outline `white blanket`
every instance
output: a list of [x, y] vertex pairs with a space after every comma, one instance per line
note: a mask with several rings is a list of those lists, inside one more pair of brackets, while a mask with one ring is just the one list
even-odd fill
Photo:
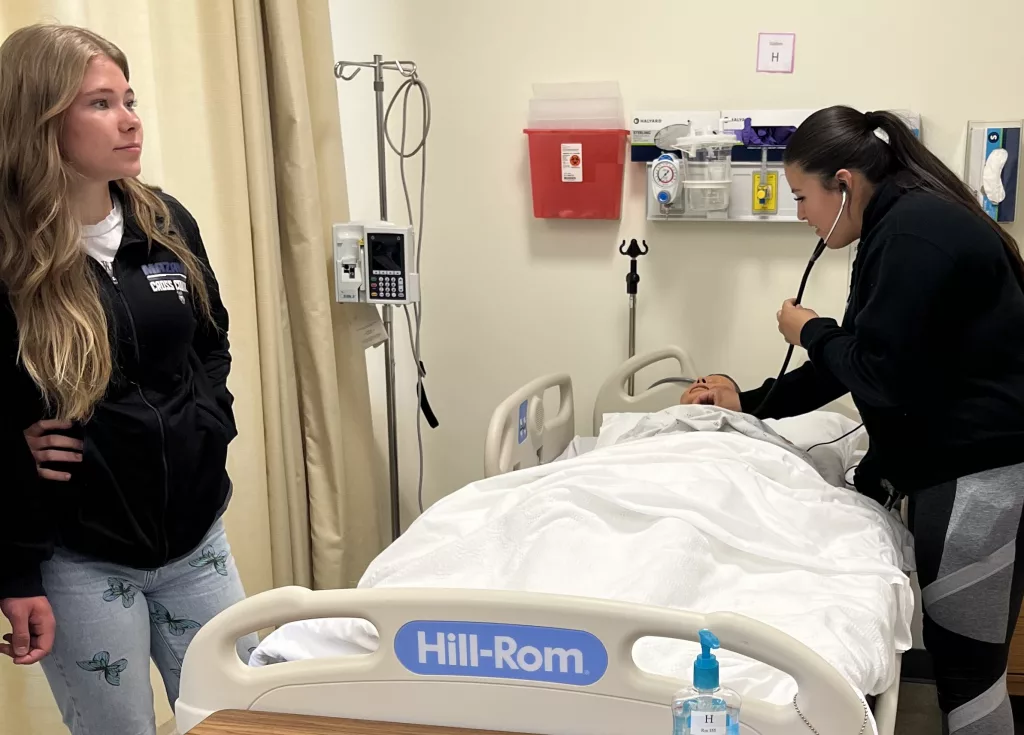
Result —
[[[577, 457], [472, 483], [435, 504], [369, 566], [359, 587], [434, 587], [522, 590], [613, 599], [701, 612], [732, 610], [775, 626], [818, 652], [864, 694], [880, 694], [894, 681], [895, 653], [911, 647], [912, 590], [903, 570], [913, 567], [909, 533], [871, 500], [825, 482], [804, 454], [752, 418], [701, 406], [677, 406], [650, 416], [636, 415], [625, 431], [620, 417], [615, 432], [600, 436], [597, 449]], [[376, 634], [366, 621], [335, 619], [290, 623], [269, 636], [252, 655], [252, 665], [374, 651]], [[763, 664], [721, 651], [721, 682], [746, 696], [787, 703], [795, 691], [793, 679]], [[641, 669], [689, 681], [698, 646], [683, 641], [643, 640], [634, 654]]]

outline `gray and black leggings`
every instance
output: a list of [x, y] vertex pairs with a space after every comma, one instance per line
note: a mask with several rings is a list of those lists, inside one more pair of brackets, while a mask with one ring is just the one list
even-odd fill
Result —
[[914, 536], [918, 571], [922, 591], [924, 643], [933, 660], [939, 701], [950, 735], [1014, 735], [1013, 719], [1006, 687], [1006, 673], [1009, 648], [1024, 594], [1024, 562], [1015, 564], [1018, 557], [1024, 560], [1024, 533], [1021, 528], [1024, 499], [1024, 463], [971, 475], [914, 494], [911, 498], [909, 525]]

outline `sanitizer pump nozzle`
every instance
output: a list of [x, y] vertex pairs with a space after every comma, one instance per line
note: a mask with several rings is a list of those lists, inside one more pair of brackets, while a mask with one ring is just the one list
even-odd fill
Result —
[[710, 651], [720, 648], [719, 639], [709, 630], [703, 629], [699, 631], [701, 654], [693, 661], [693, 686], [686, 687], [677, 693], [672, 702], [673, 722], [673, 735], [739, 735], [741, 698], [735, 691], [721, 686], [718, 658]]
[[718, 688], [720, 679], [719, 666], [717, 659], [709, 650], [720, 648], [720, 643], [716, 636], [708, 630], [700, 630], [699, 636], [702, 649], [701, 655], [695, 660], [693, 670], [693, 685], [698, 690], [713, 691]]

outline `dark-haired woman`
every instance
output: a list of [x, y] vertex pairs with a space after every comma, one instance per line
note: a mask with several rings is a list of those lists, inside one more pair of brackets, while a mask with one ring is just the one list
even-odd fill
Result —
[[786, 176], [798, 201], [798, 214], [823, 238], [835, 222], [845, 195], [847, 202], [827, 246], [836, 250], [859, 240], [847, 310], [841, 324], [787, 301], [778, 314], [779, 329], [789, 343], [805, 347], [810, 361], [783, 377], [762, 406], [775, 380], [743, 393], [724, 385], [712, 395], [715, 404], [773, 419], [813, 411], [849, 392], [857, 405], [870, 438], [870, 452], [855, 474], [858, 490], [877, 497], [896, 492], [908, 496], [924, 610], [924, 641], [933, 658], [939, 699], [950, 734], [1012, 735], [1014, 731], [1005, 678], [1009, 646], [1024, 592], [1024, 564], [1014, 563], [1024, 549], [1021, 521], [1024, 502], [1024, 263], [1015, 240], [988, 217], [968, 188], [919, 142], [902, 119], [888, 112], [862, 113], [847, 107], [832, 107], [812, 114], [790, 139], [785, 155]]

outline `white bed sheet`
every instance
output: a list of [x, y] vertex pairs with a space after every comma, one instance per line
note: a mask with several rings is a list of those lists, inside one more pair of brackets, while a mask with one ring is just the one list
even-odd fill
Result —
[[[853, 487], [851, 472], [856, 466], [865, 452], [860, 448], [866, 446], [867, 434], [863, 426], [848, 417], [833, 411], [818, 410], [798, 416], [781, 419], [767, 419], [763, 423], [798, 448], [809, 452], [812, 460], [822, 477], [831, 484], [843, 487]], [[572, 458], [593, 450], [601, 444], [610, 443], [634, 426], [646, 414], [626, 413], [612, 413], [604, 415], [600, 437], [585, 437], [577, 436], [555, 461]]]
[[[857, 448], [865, 442], [866, 431], [852, 420], [838, 413], [826, 411], [815, 411], [804, 415], [783, 419], [769, 419], [763, 422], [802, 450], [811, 449], [811, 454], [821, 463], [835, 463], [848, 475], [865, 451]], [[566, 449], [554, 461], [574, 458], [597, 448], [599, 438], [577, 435]], [[638, 414], [606, 414], [605, 419], [605, 434], [615, 431], [617, 423], [637, 420]]]
[[[879, 694], [893, 684], [895, 655], [910, 648], [913, 594], [905, 572], [914, 568], [910, 537], [896, 517], [855, 492], [828, 484], [803, 452], [756, 438], [764, 425], [730, 414], [741, 432], [725, 433], [719, 409], [683, 405], [652, 416], [633, 413], [606, 422], [597, 447], [577, 457], [476, 482], [437, 502], [369, 566], [359, 587], [434, 587], [521, 590], [605, 598], [707, 613], [726, 609], [759, 619], [802, 641], [829, 661], [862, 694]], [[377, 647], [376, 633], [365, 620], [333, 619], [289, 623], [268, 636], [253, 653], [251, 665], [372, 652]], [[783, 704], [792, 698], [796, 682], [770, 666], [721, 651], [722, 682], [745, 695]], [[686, 642], [652, 639], [639, 642], [634, 655], [641, 669], [689, 681], [698, 646]], [[698, 428], [718, 411], [718, 428]], [[628, 438], [643, 427], [645, 438]], [[679, 431], [679, 416], [688, 428]]]
[[589, 452], [596, 448], [598, 437], [585, 437], [577, 435], [573, 439], [567, 448], [554, 460], [555, 462], [573, 458], [580, 456]]

